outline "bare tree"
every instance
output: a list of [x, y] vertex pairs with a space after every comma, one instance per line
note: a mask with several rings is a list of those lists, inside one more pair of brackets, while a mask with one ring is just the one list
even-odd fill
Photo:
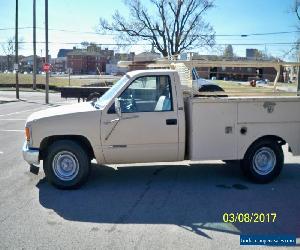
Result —
[[84, 41], [80, 43], [80, 44], [83, 49], [87, 49], [87, 47], [91, 44], [87, 41]]
[[[294, 45], [288, 50], [286, 51], [284, 51], [283, 58], [290, 56], [297, 59], [297, 61], [300, 61], [300, 38], [298, 38]], [[299, 22], [297, 22], [296, 27], [300, 32], [300, 0], [294, 0], [293, 4], [290, 8], [291, 12], [296, 16]]]
[[[300, 0], [294, 0], [294, 11], [297, 17], [299, 22], [298, 22], [297, 26], [298, 24], [298, 30], [300, 30]], [[296, 45], [294, 49], [295, 49], [296, 53], [295, 53], [299, 62], [300, 58], [300, 39], [298, 39], [296, 43]]]
[[[1, 45], [3, 52], [7, 59], [7, 64], [6, 66], [8, 70], [12, 70], [13, 66], [15, 51], [15, 37], [11, 37], [7, 39], [6, 43], [5, 43]], [[20, 38], [19, 40], [19, 44], [18, 49], [20, 50], [22, 49], [22, 45], [21, 45], [23, 41], [23, 38]]]
[[230, 44], [226, 46], [223, 53], [223, 56], [229, 58], [233, 58], [235, 56], [233, 50], [233, 48], [231, 44]]
[[15, 42], [14, 37], [10, 37], [12, 38], [8, 38], [6, 43], [4, 44], [2, 44], [2, 49], [7, 60], [7, 66], [6, 64], [7, 70], [12, 70], [13, 56], [15, 52]]
[[300, 21], [300, 0], [295, 0], [294, 3], [294, 9], [293, 7], [295, 14], [296, 12], [296, 15], [299, 21]]
[[143, 5], [141, 0], [126, 0], [125, 3], [129, 10], [129, 16], [127, 19], [117, 11], [113, 14], [111, 24], [106, 19], [100, 18], [99, 32], [113, 32], [117, 33], [117, 39], [124, 42], [135, 43], [139, 41], [148, 41], [165, 57], [176, 57], [182, 52], [186, 50], [195, 48], [198, 46], [213, 46], [215, 42], [214, 37], [214, 31], [211, 25], [204, 20], [204, 14], [213, 7], [213, 0], [148, 0], [148, 9]]

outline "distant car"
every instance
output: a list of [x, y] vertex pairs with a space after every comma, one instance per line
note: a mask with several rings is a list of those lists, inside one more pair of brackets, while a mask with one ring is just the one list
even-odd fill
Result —
[[268, 84], [269, 80], [267, 79], [259, 79], [261, 80], [257, 80], [256, 83], [259, 84]]
[[192, 69], [192, 74], [193, 84], [197, 85], [197, 88], [199, 92], [224, 92], [224, 89], [220, 87], [220, 86], [209, 80], [207, 80], [203, 78], [199, 77], [199, 76], [195, 68]]

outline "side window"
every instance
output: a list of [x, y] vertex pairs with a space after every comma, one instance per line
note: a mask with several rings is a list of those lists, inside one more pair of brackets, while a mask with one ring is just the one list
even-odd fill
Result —
[[123, 113], [144, 112], [154, 112], [171, 111], [173, 110], [170, 77], [165, 75], [163, 76], [147, 76], [138, 78], [131, 83], [125, 91], [121, 94], [119, 98], [121, 106], [121, 110]]

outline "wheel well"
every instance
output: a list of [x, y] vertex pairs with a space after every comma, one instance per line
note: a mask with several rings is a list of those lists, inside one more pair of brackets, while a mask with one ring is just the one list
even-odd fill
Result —
[[92, 147], [89, 141], [86, 137], [78, 135], [55, 135], [57, 136], [52, 136], [44, 138], [41, 143], [40, 146], [40, 159], [42, 160], [44, 159], [47, 152], [47, 148], [55, 142], [61, 140], [69, 140], [77, 142], [85, 150], [89, 157], [91, 159], [95, 158], [95, 155]]
[[248, 147], [247, 151], [246, 151], [244, 156], [246, 155], [248, 151], [252, 146], [258, 142], [266, 140], [270, 141], [274, 141], [278, 143], [281, 146], [286, 144], [286, 141], [281, 138], [281, 137], [273, 135], [265, 135], [267, 136], [263, 136], [257, 139]]

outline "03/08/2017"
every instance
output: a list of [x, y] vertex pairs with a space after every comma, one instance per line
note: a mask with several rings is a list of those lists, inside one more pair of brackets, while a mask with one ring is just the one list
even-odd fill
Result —
[[260, 213], [254, 212], [256, 213], [224, 213], [223, 216], [223, 222], [228, 223], [272, 223], [276, 221], [277, 215], [275, 212], [269, 213]]

